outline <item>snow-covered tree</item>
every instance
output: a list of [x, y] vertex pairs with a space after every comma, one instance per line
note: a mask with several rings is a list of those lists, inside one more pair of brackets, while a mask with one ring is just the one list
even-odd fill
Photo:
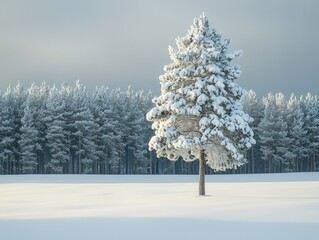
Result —
[[49, 86], [44, 82], [38, 87], [34, 82], [31, 86], [26, 92], [28, 98], [29, 106], [33, 116], [34, 122], [34, 126], [38, 133], [36, 145], [37, 147], [37, 157], [38, 159], [37, 172], [41, 174], [45, 173], [45, 168], [47, 161], [47, 149], [46, 143], [47, 145], [45, 134], [46, 136], [47, 123], [46, 123], [48, 111], [46, 110], [46, 106], [47, 98], [49, 94]]
[[22, 119], [24, 115], [24, 109], [27, 96], [22, 84], [18, 83], [14, 88], [11, 94], [10, 95], [10, 105], [13, 106], [13, 112], [14, 132], [14, 136], [13, 149], [15, 156], [14, 160], [13, 160], [10, 168], [9, 169], [9, 173], [20, 173], [21, 166], [20, 162], [21, 158], [21, 151], [19, 141], [21, 140], [21, 136]]
[[21, 171], [22, 173], [31, 174], [37, 173], [37, 166], [38, 164], [37, 159], [37, 154], [39, 147], [37, 143], [38, 141], [38, 132], [35, 126], [34, 115], [31, 108], [30, 109], [30, 105], [29, 98], [26, 103], [26, 105], [24, 109], [24, 115], [21, 121], [22, 122], [21, 133], [21, 139], [19, 140], [21, 155]]
[[127, 132], [125, 133], [126, 137], [126, 156], [131, 162], [129, 165], [128, 173], [146, 173], [148, 163], [147, 148], [147, 138], [144, 132], [145, 122], [145, 114], [142, 109], [144, 100], [141, 92], [134, 93], [129, 86], [129, 89], [127, 90], [126, 99], [126, 106], [127, 110], [126, 117], [126, 122]]
[[252, 130], [248, 124], [253, 121], [251, 117], [243, 112], [240, 102], [243, 91], [235, 81], [241, 74], [239, 65], [231, 64], [232, 60], [241, 55], [241, 51], [229, 52], [230, 39], [223, 40], [220, 34], [209, 24], [208, 19], [203, 15], [196, 19], [185, 37], [176, 39], [177, 49], [169, 48], [169, 52], [172, 63], [164, 67], [165, 73], [160, 76], [161, 90], [161, 95], [153, 100], [156, 106], [148, 112], [147, 119], [153, 122], [152, 127], [155, 131], [155, 135], [151, 139], [149, 143], [150, 150], [155, 149], [158, 156], [166, 157], [171, 160], [177, 160], [180, 156], [186, 161], [192, 161], [199, 159], [200, 176], [199, 195], [205, 195], [204, 180], [205, 162], [214, 170], [224, 170], [238, 167], [246, 163], [244, 151], [255, 143]]
[[69, 84], [63, 83], [59, 92], [59, 93], [61, 100], [61, 104], [63, 105], [62, 118], [65, 123], [64, 131], [66, 135], [66, 139], [65, 140], [67, 145], [68, 151], [68, 159], [66, 165], [65, 173], [75, 173], [74, 168], [74, 163], [72, 160], [72, 135], [73, 123], [73, 119], [72, 117], [74, 113], [73, 108], [73, 90]]
[[290, 131], [291, 135], [293, 139], [291, 146], [291, 152], [293, 153], [293, 157], [292, 161], [290, 161], [291, 166], [291, 170], [299, 171], [299, 167], [302, 162], [308, 157], [309, 149], [310, 144], [308, 135], [304, 125], [304, 115], [299, 105], [299, 103], [295, 111], [294, 117], [292, 120], [292, 127]]
[[96, 153], [98, 158], [96, 169], [97, 173], [104, 173], [108, 174], [112, 173], [116, 173], [118, 169], [119, 157], [118, 149], [120, 145], [121, 140], [121, 136], [118, 131], [117, 126], [118, 122], [114, 119], [114, 107], [110, 99], [110, 92], [107, 88], [101, 87], [103, 88], [96, 88], [92, 100], [92, 107], [91, 109], [94, 116], [94, 120], [98, 127], [97, 134], [97, 149]]
[[53, 87], [50, 91], [46, 105], [47, 112], [46, 123], [46, 130], [45, 134], [47, 145], [47, 153], [49, 158], [46, 164], [47, 173], [62, 174], [64, 169], [70, 158], [69, 149], [70, 146], [68, 140], [68, 133], [67, 129], [66, 120], [64, 116], [65, 109], [65, 105], [57, 88]]
[[275, 154], [275, 144], [273, 141], [273, 131], [272, 125], [274, 121], [273, 119], [275, 110], [274, 97], [270, 92], [267, 97], [263, 99], [264, 107], [264, 115], [261, 121], [258, 126], [258, 132], [260, 133], [259, 136], [261, 145], [262, 159], [264, 162], [264, 171], [268, 171], [270, 174], [272, 164]]
[[15, 158], [14, 144], [15, 138], [15, 134], [14, 129], [15, 131], [14, 120], [14, 110], [12, 94], [11, 88], [9, 88], [4, 95], [0, 94], [0, 174], [6, 174], [10, 173], [10, 164], [16, 165]]
[[319, 149], [318, 151], [319, 143], [319, 106], [318, 102], [317, 97], [312, 95], [309, 92], [305, 97], [301, 97], [300, 101], [300, 105], [304, 114], [305, 128], [306, 132], [307, 130], [307, 135], [309, 143], [308, 148], [308, 154], [307, 163], [302, 161], [299, 167], [299, 171], [303, 171], [305, 170], [309, 171], [311, 169], [317, 170], [316, 164], [319, 154]]
[[285, 107], [285, 102], [282, 94], [272, 95], [270, 92], [267, 97], [263, 99], [265, 108], [264, 112], [264, 116], [260, 123], [258, 127], [259, 136], [261, 145], [262, 158], [265, 163], [265, 170], [269, 172], [280, 172], [288, 165], [291, 158], [291, 153], [289, 149], [292, 140], [288, 135], [288, 128], [287, 123], [285, 119], [284, 113]]
[[289, 131], [287, 117], [287, 105], [284, 94], [282, 93], [277, 93], [276, 95], [275, 93], [276, 110], [275, 114], [277, 118], [274, 129], [275, 129], [275, 135], [274, 137], [277, 142], [277, 156], [275, 157], [277, 165], [279, 167], [279, 171], [278, 169], [276, 170], [280, 172], [287, 171], [287, 167], [291, 158], [292, 154], [291, 148], [291, 144], [293, 141], [289, 134]]
[[95, 152], [97, 148], [96, 141], [96, 132], [98, 128], [96, 123], [94, 122], [94, 118], [89, 105], [90, 100], [86, 90], [84, 86], [77, 80], [76, 86], [73, 91], [73, 114], [72, 118], [73, 136], [73, 146], [72, 146], [75, 151], [75, 155], [77, 164], [77, 173], [92, 173], [94, 165], [98, 158]]
[[127, 150], [127, 137], [130, 133], [127, 124], [127, 119], [128, 117], [126, 103], [127, 105], [127, 94], [119, 89], [112, 90], [110, 95], [112, 108], [113, 119], [116, 123], [114, 130], [117, 136], [120, 136], [116, 144], [116, 154], [117, 154], [113, 160], [112, 168], [112, 172], [122, 174], [126, 173], [128, 162], [127, 153], [126, 148]]
[[140, 91], [135, 95], [136, 100], [135, 100], [137, 107], [137, 112], [139, 113], [137, 122], [135, 123], [139, 126], [137, 135], [138, 134], [140, 137], [138, 143], [136, 144], [137, 149], [135, 155], [136, 155], [136, 159], [140, 159], [138, 161], [138, 165], [136, 168], [136, 173], [145, 173], [150, 172], [151, 163], [150, 160], [150, 154], [151, 154], [148, 150], [148, 143], [152, 135], [151, 125], [150, 122], [145, 119], [145, 114], [152, 106], [152, 95], [150, 91], [145, 97], [143, 94], [144, 93]]
[[261, 100], [258, 99], [257, 94], [253, 90], [249, 90], [249, 91], [245, 93], [241, 100], [243, 107], [244, 112], [251, 116], [254, 120], [250, 125], [254, 132], [254, 137], [256, 141], [256, 144], [249, 149], [248, 149], [247, 153], [248, 165], [252, 165], [249, 172], [254, 173], [257, 169], [257, 172], [262, 172], [263, 170], [263, 165], [261, 161], [261, 154], [260, 150], [259, 137], [258, 126], [263, 116], [263, 109], [264, 107]]

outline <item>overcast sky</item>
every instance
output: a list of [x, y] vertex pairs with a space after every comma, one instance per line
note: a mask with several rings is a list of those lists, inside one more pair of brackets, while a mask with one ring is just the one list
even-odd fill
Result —
[[251, 0], [211, 0], [177, 1], [169, 0], [153, 1], [149, 0], [141, 1], [119, 0], [115, 1], [99, 0], [0, 0], [0, 90], [5, 90], [9, 84], [14, 85], [19, 81], [27, 87], [33, 82], [39, 83], [45, 80], [49, 84], [60, 85], [63, 81], [72, 84], [78, 79], [90, 89], [102, 85], [114, 88], [118, 87], [125, 88], [130, 85], [136, 90], [151, 90], [158, 95], [160, 90], [158, 76], [163, 73], [163, 65], [170, 63], [167, 49], [168, 45], [175, 46], [175, 38], [186, 34], [194, 19], [203, 12], [222, 35], [232, 40], [231, 50], [243, 49], [244, 54], [237, 62], [242, 66], [243, 74], [238, 82], [243, 88], [255, 90], [260, 96], [270, 92], [282, 92], [288, 95], [293, 92], [299, 95], [307, 93], [319, 94], [319, 78], [317, 73], [319, 69], [319, 13], [319, 0], [265, 0], [261, 1]]

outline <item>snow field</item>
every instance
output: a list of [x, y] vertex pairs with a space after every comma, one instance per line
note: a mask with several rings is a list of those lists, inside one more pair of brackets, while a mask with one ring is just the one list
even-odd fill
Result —
[[317, 239], [319, 235], [319, 173], [304, 173], [300, 174], [240, 175], [223, 175], [207, 176], [206, 190], [208, 197], [197, 197], [197, 176], [122, 176], [48, 175], [0, 176], [0, 225], [1, 239], [53, 239], [74, 239], [78, 240], [87, 239], [199, 239], [203, 238], [220, 239], [279, 239]]

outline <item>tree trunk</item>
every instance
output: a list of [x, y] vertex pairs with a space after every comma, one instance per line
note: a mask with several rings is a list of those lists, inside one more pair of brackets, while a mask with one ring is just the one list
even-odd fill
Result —
[[269, 158], [268, 162], [269, 160], [268, 165], [269, 163], [268, 170], [270, 174], [271, 172], [271, 160]]
[[254, 171], [255, 166], [254, 159], [255, 161], [254, 156], [254, 148], [252, 145], [251, 150], [251, 164], [252, 162], [251, 173], [254, 174], [255, 173], [255, 169]]
[[150, 173], [152, 176], [153, 172], [153, 168], [152, 170], [153, 166], [152, 155], [152, 151], [149, 151], [149, 155], [150, 165]]
[[201, 150], [199, 162], [199, 194], [200, 196], [204, 196], [205, 194], [205, 154], [204, 150]]
[[79, 135], [79, 139], [78, 150], [79, 150], [78, 157], [78, 174], [81, 174], [81, 155], [80, 151], [81, 145], [81, 139]]
[[318, 166], [317, 160], [318, 162], [318, 159], [316, 155], [314, 157], [314, 171], [317, 171], [318, 169], [317, 164]]

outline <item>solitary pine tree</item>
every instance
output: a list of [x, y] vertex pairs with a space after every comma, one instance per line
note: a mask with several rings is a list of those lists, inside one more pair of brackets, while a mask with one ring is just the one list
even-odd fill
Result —
[[230, 39], [223, 40], [220, 34], [209, 24], [208, 19], [203, 15], [196, 19], [185, 37], [176, 39], [177, 49], [169, 48], [169, 52], [172, 63], [164, 67], [165, 73], [160, 76], [161, 90], [161, 95], [153, 100], [156, 106], [147, 113], [147, 119], [153, 122], [152, 127], [155, 131], [155, 135], [151, 139], [149, 143], [150, 150], [155, 149], [158, 157], [162, 156], [174, 161], [181, 157], [186, 161], [191, 161], [199, 159], [199, 195], [205, 195], [205, 162], [214, 170], [223, 170], [235, 168], [246, 163], [243, 150], [250, 148], [255, 142], [252, 129], [248, 126], [253, 119], [243, 112], [239, 101], [244, 91], [234, 82], [241, 74], [239, 65], [232, 65], [231, 61], [241, 55], [241, 51], [232, 52], [228, 50]]

